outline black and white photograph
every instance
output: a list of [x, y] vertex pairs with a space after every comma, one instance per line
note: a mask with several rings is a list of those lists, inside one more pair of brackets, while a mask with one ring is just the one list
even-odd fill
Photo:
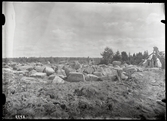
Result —
[[85, 119], [142, 120], [166, 120], [166, 103], [165, 58], [165, 4], [161, 3], [109, 2], [29, 2], [23, 1], [7, 2], [2, 2], [2, 13], [5, 17], [5, 22], [2, 26], [2, 93], [5, 97], [5, 101], [2, 107], [2, 119]]

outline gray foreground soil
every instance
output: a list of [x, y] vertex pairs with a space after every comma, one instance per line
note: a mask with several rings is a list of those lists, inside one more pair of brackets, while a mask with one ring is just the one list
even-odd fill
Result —
[[142, 72], [135, 72], [130, 79], [122, 81], [114, 80], [93, 81], [77, 82], [68, 82], [57, 84], [50, 83], [47, 79], [36, 78], [35, 77], [36, 81], [32, 80], [28, 81], [21, 79], [24, 76], [20, 74], [15, 74], [8, 72], [4, 72], [2, 76], [3, 80], [2, 84], [3, 92], [6, 96], [6, 103], [3, 108], [4, 117], [11, 119], [18, 115], [25, 115], [29, 119], [68, 119], [76, 119], [87, 118], [92, 119], [97, 118], [101, 119], [114, 118], [138, 118], [155, 119], [164, 118], [166, 113], [166, 104], [160, 101], [162, 99], [165, 97], [165, 74], [164, 70], [146, 70]]

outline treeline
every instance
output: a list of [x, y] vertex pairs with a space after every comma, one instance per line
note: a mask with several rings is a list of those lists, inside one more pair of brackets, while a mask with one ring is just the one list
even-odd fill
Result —
[[96, 64], [100, 63], [101, 58], [92, 58], [86, 57], [88, 58], [84, 57], [19, 57], [17, 58], [3, 58], [2, 61], [5, 62], [12, 62], [10, 61], [14, 62], [23, 63], [40, 62], [43, 63], [47, 63], [48, 61], [53, 64], [63, 63], [75, 61], [75, 60], [79, 61], [79, 62], [84, 64], [88, 63], [89, 58], [90, 59], [93, 59], [95, 63]]
[[122, 61], [120, 62], [134, 65], [138, 65], [142, 60], [142, 59], [146, 59], [148, 56], [148, 51], [140, 52], [135, 54], [135, 53], [131, 55], [129, 52], [128, 54], [124, 51], [121, 52], [117, 51], [114, 53], [112, 49], [108, 47], [107, 47], [103, 50], [105, 51], [101, 53], [102, 58], [97, 58], [81, 57], [27, 57], [11, 58], [3, 58], [2, 60], [3, 62], [7, 62], [11, 61], [21, 63], [27, 63], [36, 62], [47, 63], [49, 60], [49, 62], [54, 64], [55, 63], [62, 63], [71, 62], [76, 60], [80, 62], [81, 63], [86, 64], [90, 61], [88, 60], [93, 60], [94, 62], [94, 64], [105, 64], [107, 65], [113, 62], [114, 61]]
[[118, 51], [117, 51], [114, 53], [112, 49], [108, 47], [107, 47], [103, 50], [105, 51], [101, 53], [102, 57], [101, 62], [100, 60], [100, 64], [108, 64], [113, 62], [114, 61], [122, 61], [120, 62], [134, 65], [138, 65], [142, 60], [142, 59], [146, 59], [148, 56], [148, 51], [144, 51], [143, 53], [141, 52], [135, 54], [135, 52], [132, 56], [129, 52], [128, 54], [124, 51], [121, 52], [121, 53]]

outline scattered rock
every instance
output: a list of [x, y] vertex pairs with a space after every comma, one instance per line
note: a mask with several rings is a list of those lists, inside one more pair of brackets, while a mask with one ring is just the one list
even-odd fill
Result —
[[66, 72], [65, 74], [65, 70], [61, 69], [58, 69], [56, 73], [57, 75], [62, 77], [63, 78], [67, 77]]
[[38, 81], [33, 77], [22, 77], [21, 80], [21, 82], [33, 83], [37, 83]]
[[45, 74], [46, 72], [47, 77], [48, 76], [54, 73], [55, 71], [50, 67], [45, 67], [43, 71]]
[[68, 78], [67, 76], [67, 81], [74, 82], [85, 81], [85, 78], [83, 74], [79, 72], [70, 72]]
[[81, 64], [77, 61], [73, 61], [75, 62], [70, 63], [70, 65], [73, 69], [78, 70], [81, 66]]
[[5, 72], [13, 72], [12, 69], [8, 68], [2, 68], [2, 71]]
[[89, 66], [88, 66], [84, 68], [83, 72], [89, 74], [91, 74], [95, 71], [93, 67]]
[[126, 67], [122, 69], [124, 70], [122, 71], [126, 72], [126, 75], [127, 73], [130, 77], [134, 72], [137, 72], [137, 68], [133, 67]]
[[104, 75], [100, 72], [93, 72], [93, 74], [99, 77], [102, 77]]
[[122, 71], [121, 75], [121, 79], [126, 80], [128, 79], [128, 75], [127, 77]]
[[53, 83], [65, 83], [65, 81], [61, 78], [60, 77], [55, 75], [55, 77], [52, 82]]
[[25, 71], [13, 71], [14, 74], [19, 74], [17, 75], [22, 74], [27, 76], [29, 72], [28, 70], [23, 70]]
[[50, 75], [48, 78], [49, 80], [53, 80], [54, 79], [56, 75], [54, 74]]
[[43, 72], [45, 68], [45, 66], [35, 66], [35, 68], [34, 69], [38, 72]]
[[26, 70], [30, 71], [33, 70], [34, 67], [32, 66], [18, 66], [17, 69], [18, 71], [22, 71]]
[[37, 72], [36, 70], [31, 70], [29, 73], [29, 75], [33, 74]]
[[63, 70], [64, 70], [67, 77], [68, 77], [70, 72], [75, 72], [77, 71], [73, 69], [69, 67], [70, 68], [64, 67], [63, 66]]
[[46, 73], [38, 72], [35, 73], [30, 75], [30, 77], [38, 77], [43, 78], [47, 76]]
[[87, 74], [85, 77], [85, 80], [88, 81], [102, 81], [102, 79], [95, 75], [91, 74]]

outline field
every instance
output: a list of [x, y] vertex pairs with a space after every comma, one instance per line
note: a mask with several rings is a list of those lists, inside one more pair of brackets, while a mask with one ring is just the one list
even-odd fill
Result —
[[86, 81], [72, 82], [66, 81], [66, 79], [64, 83], [52, 83], [48, 78], [48, 76], [42, 77], [31, 77], [20, 71], [13, 69], [11, 65], [7, 66], [9, 67], [4, 67], [2, 77], [3, 81], [2, 84], [3, 92], [6, 96], [6, 103], [3, 107], [3, 112], [4, 118], [8, 119], [12, 119], [16, 118], [16, 115], [24, 115], [26, 119], [128, 119], [166, 119], [166, 104], [160, 101], [165, 97], [165, 71], [161, 69], [157, 68], [146, 68], [140, 67], [143, 71], [135, 71], [128, 79], [119, 81], [116, 77], [116, 79], [113, 78], [109, 79], [105, 78], [101, 81]]

